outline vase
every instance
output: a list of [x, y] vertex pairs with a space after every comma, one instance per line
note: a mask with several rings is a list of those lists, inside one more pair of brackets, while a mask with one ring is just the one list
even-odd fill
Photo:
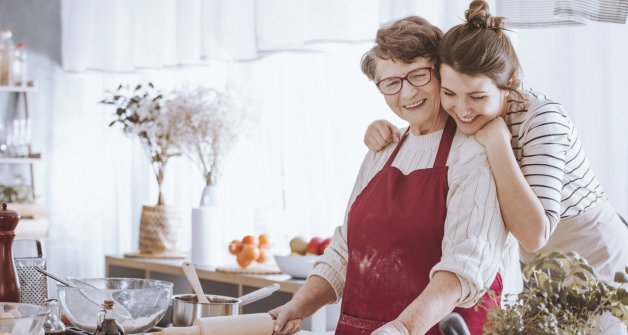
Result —
[[221, 265], [227, 246], [226, 241], [223, 241], [225, 216], [222, 208], [217, 205], [216, 197], [217, 191], [215, 185], [206, 185], [201, 196], [200, 207], [192, 208], [191, 247], [191, 261], [197, 265]]
[[154, 255], [155, 257], [176, 255], [182, 253], [181, 246], [181, 233], [184, 227], [186, 220], [186, 212], [183, 208], [171, 206], [143, 206], [140, 223], [139, 246], [140, 253], [146, 255]]

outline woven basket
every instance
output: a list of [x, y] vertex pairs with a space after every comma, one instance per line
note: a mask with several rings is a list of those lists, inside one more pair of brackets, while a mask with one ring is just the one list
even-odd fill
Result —
[[140, 253], [157, 255], [164, 254], [170, 254], [179, 252], [179, 245], [181, 236], [181, 232], [185, 222], [186, 216], [186, 212], [184, 208], [167, 206], [143, 206], [140, 223], [139, 246]]

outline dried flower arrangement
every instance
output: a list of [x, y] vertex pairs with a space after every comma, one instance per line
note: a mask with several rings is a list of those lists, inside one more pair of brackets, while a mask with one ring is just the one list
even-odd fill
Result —
[[185, 125], [186, 131], [182, 133], [179, 139], [182, 152], [198, 165], [208, 186], [214, 184], [220, 176], [226, 157], [233, 147], [245, 128], [245, 122], [250, 121], [250, 113], [252, 109], [248, 100], [244, 97], [230, 84], [222, 91], [213, 88], [199, 87], [192, 89], [184, 89], [176, 91], [168, 102], [168, 108], [174, 112], [177, 116], [178, 123]]
[[162, 192], [162, 186], [165, 169], [170, 158], [174, 156], [180, 155], [179, 142], [181, 127], [177, 127], [176, 114], [165, 105], [166, 99], [161, 91], [156, 90], [152, 82], [145, 85], [138, 84], [133, 90], [129, 85], [120, 85], [115, 92], [107, 91], [107, 97], [99, 102], [116, 106], [115, 118], [108, 126], [120, 125], [125, 133], [130, 136], [139, 138], [149, 156], [152, 167], [156, 177], [159, 191], [157, 205], [164, 205], [164, 200]]
[[230, 84], [222, 91], [213, 88], [199, 87], [193, 89], [185, 88], [172, 91], [167, 94], [157, 91], [151, 82], [146, 85], [138, 85], [133, 89], [127, 85], [120, 85], [115, 92], [108, 92], [108, 96], [100, 102], [116, 107], [115, 118], [109, 126], [121, 125], [124, 132], [129, 135], [140, 139], [149, 156], [157, 181], [159, 189], [158, 205], [163, 205], [162, 185], [165, 169], [169, 159], [184, 153], [199, 166], [208, 186], [214, 184], [220, 176], [226, 157], [242, 132], [245, 123], [250, 120], [251, 103]]

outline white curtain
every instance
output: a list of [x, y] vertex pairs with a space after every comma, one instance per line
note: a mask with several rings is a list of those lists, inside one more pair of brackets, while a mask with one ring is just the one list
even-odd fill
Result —
[[457, 0], [439, 4], [428, 1], [389, 0], [141, 0], [62, 0], [63, 41], [63, 66], [66, 71], [96, 70], [118, 72], [125, 72], [143, 68], [152, 68], [206, 63], [206, 59], [235, 60], [252, 60], [279, 51], [308, 51], [312, 42], [363, 42], [371, 40], [380, 23], [411, 14], [423, 15], [442, 28], [459, 22], [456, 15], [444, 15], [444, 13], [462, 13], [466, 6], [466, 1]]
[[[112, 111], [97, 103], [106, 91], [122, 83], [154, 82], [159, 88], [167, 89], [183, 85], [221, 87], [228, 79], [247, 89], [260, 107], [255, 126], [231, 153], [219, 185], [219, 201], [230, 217], [224, 236], [224, 262], [235, 261], [226, 252], [227, 242], [250, 233], [270, 233], [277, 253], [287, 252], [289, 239], [294, 235], [327, 236], [343, 221], [346, 203], [366, 149], [361, 139], [366, 126], [375, 118], [386, 118], [400, 125], [373, 86], [360, 71], [359, 58], [369, 47], [379, 23], [412, 14], [422, 15], [444, 30], [460, 22], [468, 1], [332, 0], [62, 0], [63, 47], [63, 71], [54, 72], [49, 143], [47, 197], [51, 216], [50, 267], [63, 276], [103, 276], [105, 255], [133, 251], [137, 246], [141, 205], [156, 203], [156, 185], [145, 154], [136, 140], [127, 138], [117, 129], [107, 128]], [[627, 118], [623, 78], [628, 77], [625, 25], [603, 25], [559, 30], [517, 31], [515, 37], [528, 84], [565, 104], [576, 123], [596, 173], [615, 204], [624, 214], [628, 208], [628, 142], [622, 139]], [[168, 204], [190, 207], [197, 206], [204, 183], [199, 170], [184, 158], [174, 158], [167, 167], [164, 193]]]
[[509, 27], [520, 28], [562, 26], [574, 26], [583, 25], [590, 21], [620, 23], [625, 23], [628, 12], [628, 0], [496, 0], [496, 9], [497, 15], [509, 18], [507, 24]]

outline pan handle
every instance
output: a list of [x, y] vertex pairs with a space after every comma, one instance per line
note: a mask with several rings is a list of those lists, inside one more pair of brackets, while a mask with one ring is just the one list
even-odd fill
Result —
[[279, 290], [280, 286], [278, 283], [274, 283], [274, 284], [254, 291], [248, 294], [239, 297], [240, 301], [240, 307], [256, 301], [260, 300], [269, 296], [276, 291]]

